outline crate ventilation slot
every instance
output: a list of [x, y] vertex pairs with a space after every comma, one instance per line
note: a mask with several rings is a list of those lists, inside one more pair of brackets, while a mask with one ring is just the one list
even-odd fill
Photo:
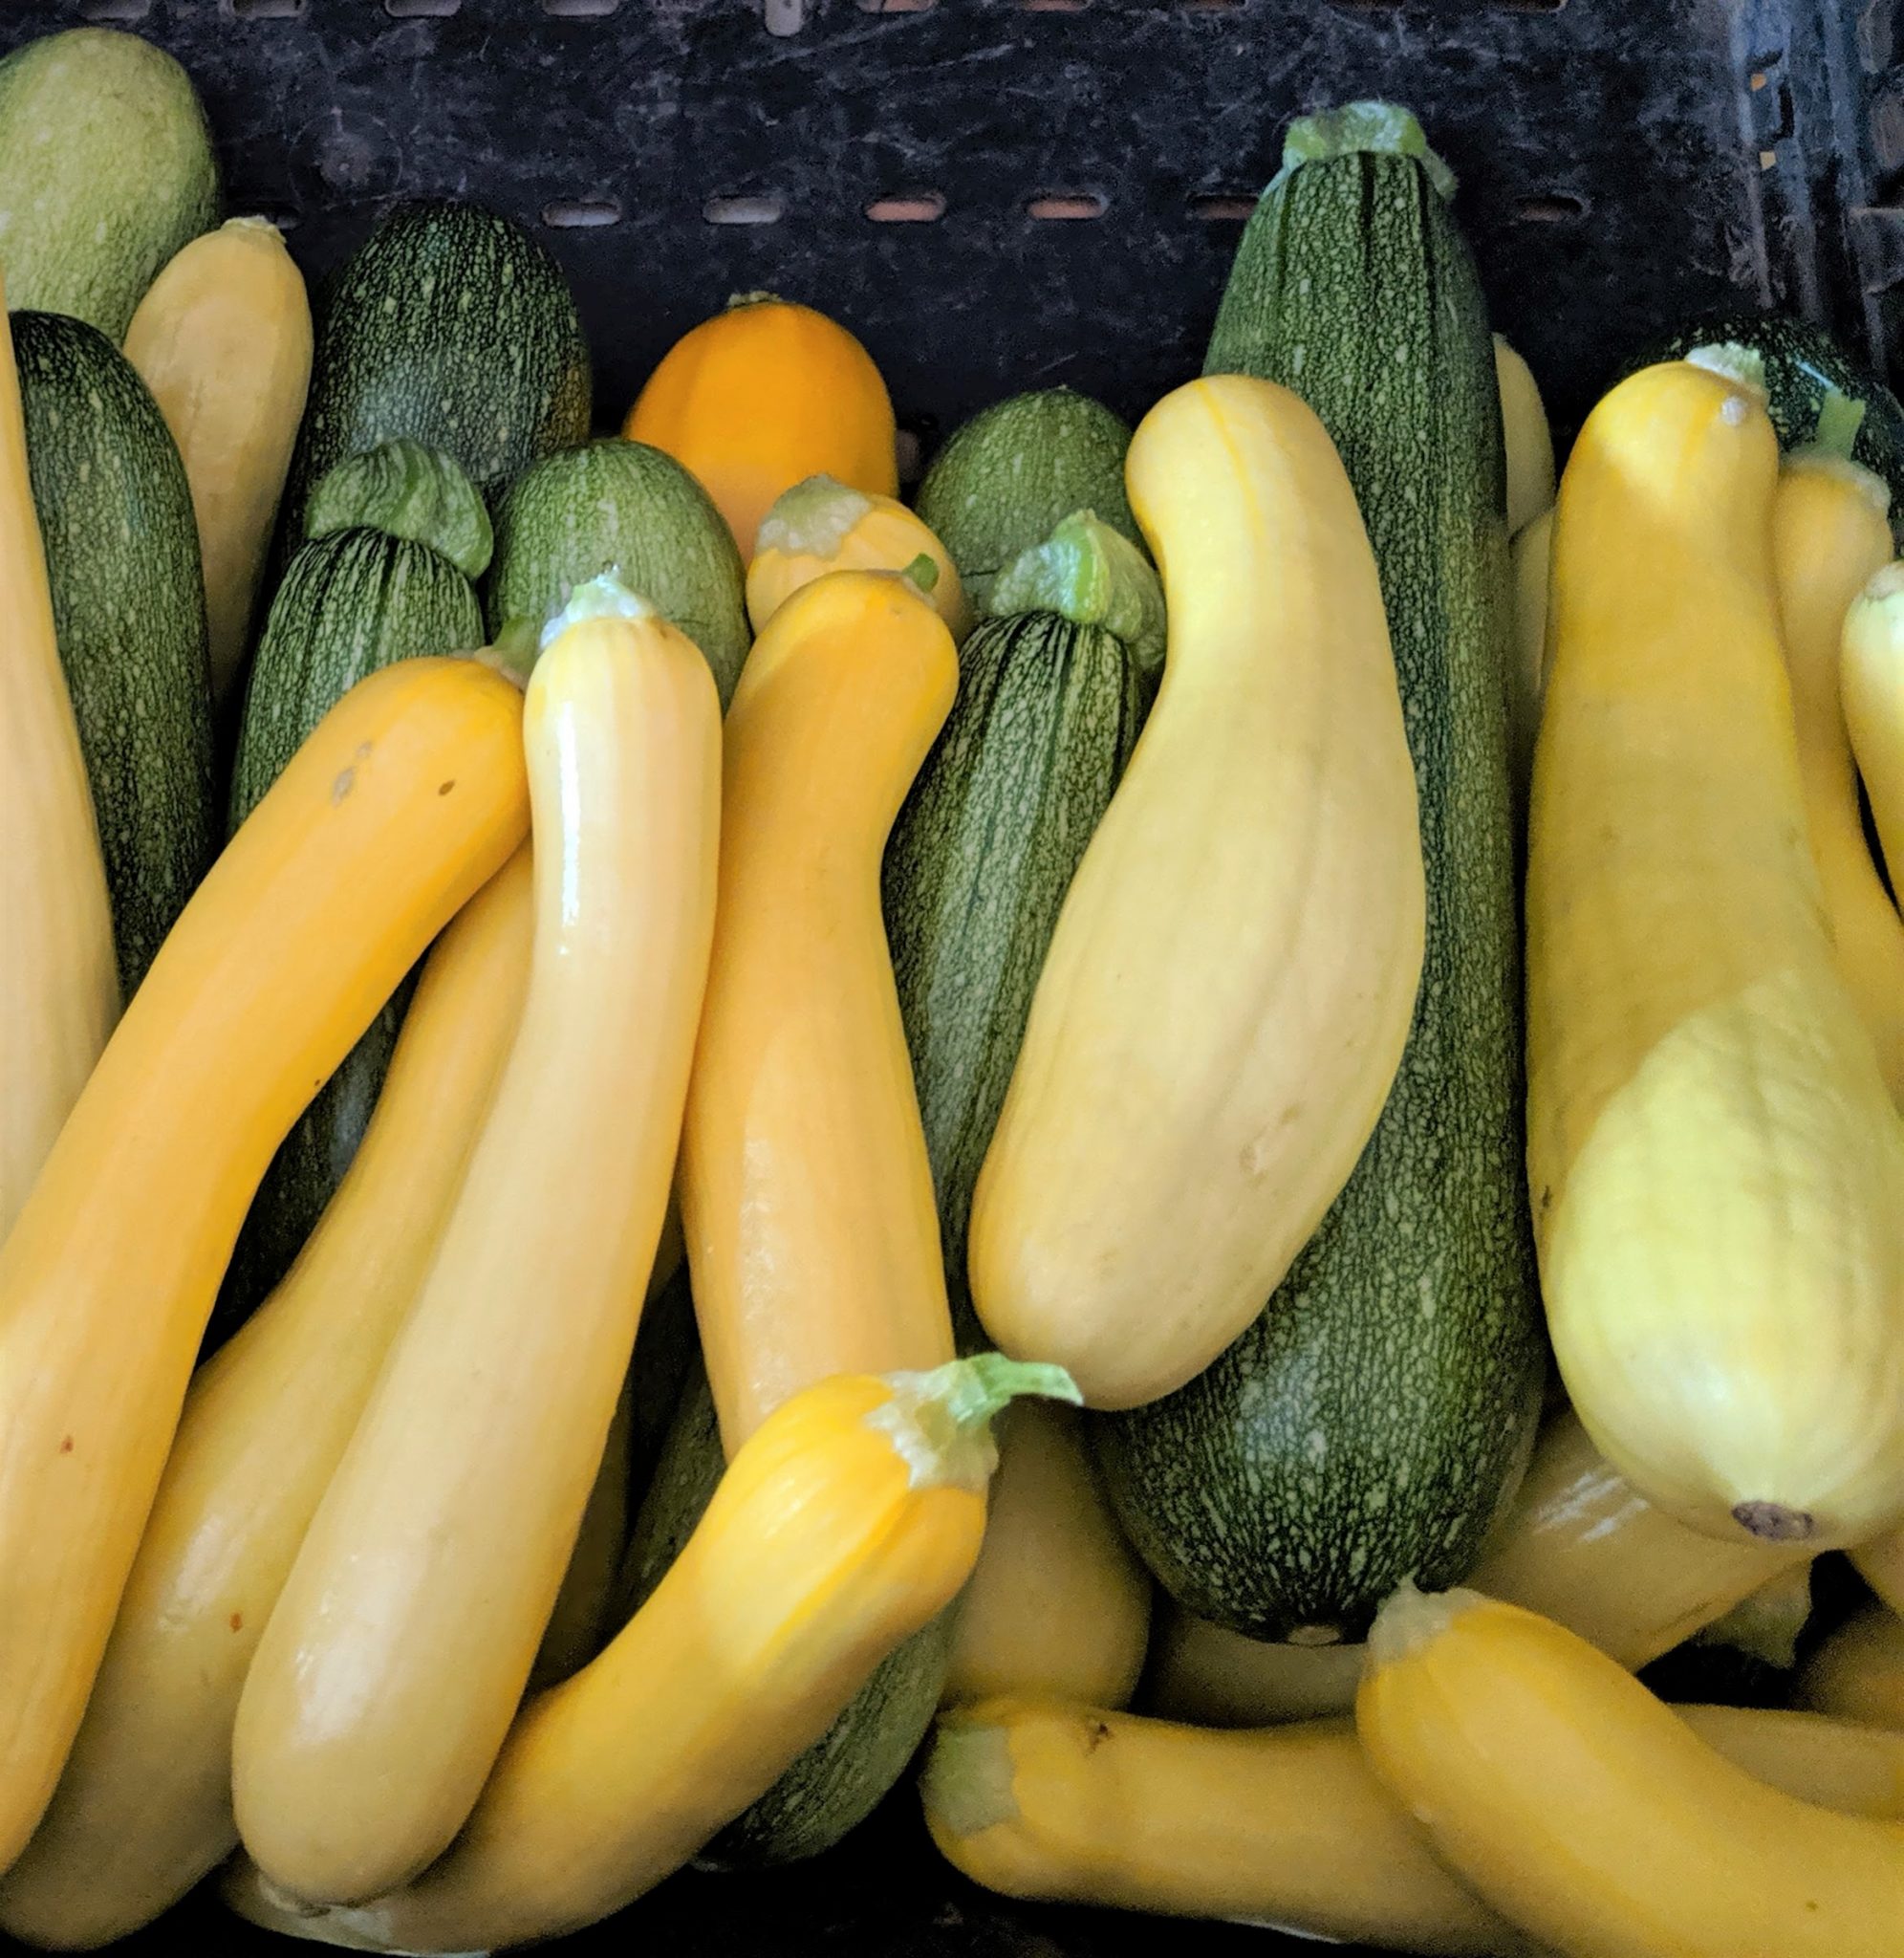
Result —
[[1032, 220], [1065, 222], [1093, 220], [1102, 216], [1107, 207], [1107, 199], [1101, 194], [1093, 192], [1049, 191], [1037, 194], [1027, 203], [1026, 211]]
[[230, 15], [239, 20], [284, 19], [300, 17], [305, 11], [306, 0], [227, 0]]
[[866, 12], [878, 14], [893, 13], [915, 13], [927, 11], [936, 6], [938, 0], [855, 0], [859, 10]]
[[1516, 222], [1535, 224], [1570, 224], [1586, 218], [1590, 207], [1586, 200], [1567, 192], [1549, 192], [1522, 198], [1513, 208]]
[[946, 210], [946, 198], [936, 190], [887, 195], [875, 200], [865, 207], [865, 216], [876, 224], [923, 224], [937, 222]]
[[587, 19], [607, 17], [617, 11], [621, 0], [541, 0], [542, 11], [551, 17]]
[[784, 214], [784, 200], [776, 194], [731, 194], [711, 196], [704, 201], [703, 215], [707, 224], [722, 226], [759, 226], [776, 224]]
[[596, 228], [614, 226], [621, 220], [622, 210], [618, 200], [603, 199], [554, 200], [544, 207], [541, 214], [543, 225], [552, 228]]
[[81, 18], [90, 22], [130, 22], [143, 19], [150, 11], [152, 0], [86, 0], [80, 10]]
[[768, 34], [783, 37], [798, 33], [805, 24], [807, 0], [763, 0], [763, 21]]
[[1017, 0], [1023, 11], [1048, 12], [1075, 12], [1084, 11], [1090, 4], [1090, 0]]
[[453, 16], [460, 11], [462, 0], [382, 0], [383, 10], [392, 19], [423, 18], [444, 18]]
[[1189, 202], [1192, 216], [1202, 222], [1211, 223], [1242, 222], [1247, 220], [1255, 208], [1259, 199], [1247, 193], [1212, 191], [1193, 195]]

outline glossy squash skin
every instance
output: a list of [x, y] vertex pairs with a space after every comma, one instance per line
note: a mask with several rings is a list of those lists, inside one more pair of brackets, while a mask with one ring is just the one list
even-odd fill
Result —
[[525, 847], [465, 905], [431, 952], [361, 1150], [300, 1258], [265, 1305], [195, 1376], [72, 1754], [32, 1841], [0, 1884], [0, 1929], [32, 1943], [65, 1948], [108, 1943], [157, 1916], [238, 1845], [231, 1807], [231, 1734], [244, 1677], [306, 1530], [346, 1447], [389, 1345], [427, 1270], [519, 1016], [528, 973], [532, 909], [529, 852]]
[[181, 917], [80, 1098], [0, 1254], [0, 1568], [6, 1572], [7, 1608], [0, 1612], [0, 1869], [14, 1861], [48, 1802], [82, 1712], [174, 1432], [200, 1338], [242, 1216], [273, 1148], [405, 970], [521, 840], [529, 822], [517, 688], [475, 663], [422, 660], [372, 676], [334, 708], [226, 850]]
[[814, 581], [782, 605], [752, 650], [726, 719], [719, 901], [714, 950], [683, 1128], [679, 1185], [685, 1239], [706, 1363], [729, 1458], [779, 1401], [833, 1372], [932, 1366], [954, 1350], [931, 1177], [880, 906], [880, 859], [895, 815], [951, 704], [958, 669], [949, 633], [917, 587], [893, 575], [843, 571]]
[[469, 1814], [520, 1701], [601, 1459], [663, 1220], [712, 932], [719, 822], [721, 716], [713, 679], [694, 643], [612, 580], [583, 586], [534, 666], [523, 717], [535, 837], [535, 945], [520, 1025], [437, 1253], [305, 1537], [245, 1681], [233, 1740], [234, 1812], [248, 1850], [276, 1882], [313, 1901], [359, 1901], [406, 1882], [443, 1852]]
[[897, 496], [896, 430], [890, 400], [876, 366], [854, 335], [819, 312], [764, 293], [734, 297], [725, 311], [697, 326], [675, 344], [649, 379], [627, 417], [622, 433], [670, 453], [699, 480], [726, 518], [744, 560], [752, 559], [758, 527], [777, 498], [794, 485], [822, 472], [869, 494]]

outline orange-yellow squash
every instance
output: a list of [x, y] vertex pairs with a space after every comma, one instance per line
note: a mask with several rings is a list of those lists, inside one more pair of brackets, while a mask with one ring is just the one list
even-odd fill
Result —
[[1904, 1621], [1887, 1604], [1872, 1603], [1836, 1629], [1808, 1656], [1798, 1677], [1794, 1697], [1797, 1705], [1842, 1720], [1904, 1730]]
[[727, 714], [719, 902], [713, 956], [682, 1135], [680, 1185], [683, 1229], [707, 1368], [728, 1457], [782, 1399], [830, 1374], [929, 1367], [951, 1358], [952, 1337], [931, 1177], [881, 912], [880, 865], [889, 827], [954, 697], [958, 661], [946, 627], [915, 586], [897, 575], [840, 571], [806, 586], [781, 606], [751, 651]]
[[533, 807], [535, 923], [530, 972], [519, 1027], [436, 1255], [301, 1546], [246, 1677], [233, 1736], [233, 1807], [246, 1848], [272, 1880], [311, 1901], [356, 1902], [407, 1882], [446, 1848], [474, 1805], [524, 1691], [601, 1459], [663, 1220], [712, 935], [720, 812], [721, 710], [711, 673], [692, 642], [609, 577], [585, 584], [551, 628], [530, 682], [522, 727]]
[[225, 851], [175, 925], [85, 1088], [0, 1256], [0, 1870], [17, 1857], [49, 1799], [78, 1724], [171, 1443], [199, 1341], [242, 1217], [277, 1142], [434, 936], [522, 840], [529, 816], [517, 688], [475, 661], [417, 659], [370, 676], [333, 708]]
[[782, 493], [811, 476], [827, 473], [852, 489], [888, 497], [897, 495], [896, 429], [890, 398], [876, 366], [855, 337], [823, 314], [767, 293], [734, 297], [724, 312], [698, 325], [674, 345], [649, 379], [626, 419], [623, 434], [673, 455], [702, 483], [730, 526], [744, 560], [751, 558], [760, 523]]

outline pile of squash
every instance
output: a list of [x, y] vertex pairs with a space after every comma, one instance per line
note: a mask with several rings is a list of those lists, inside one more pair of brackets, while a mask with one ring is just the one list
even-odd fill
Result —
[[[0, 62], [0, 1932], [54, 1949], [101, 1946], [152, 1921], [212, 1872], [233, 1911], [292, 1936], [390, 1952], [493, 1949], [593, 1924], [680, 1868], [789, 1863], [844, 1838], [915, 1767], [931, 1838], [958, 1871], [1006, 1894], [1253, 1922], [1412, 1952], [1896, 1958], [1904, 1903], [1904, 928], [1881, 863], [1904, 873], [1904, 577], [1888, 518], [1904, 462], [1897, 403], [1811, 330], [1769, 315], [1694, 328], [1637, 362], [1588, 417], [1560, 478], [1534, 379], [1491, 328], [1447, 172], [1409, 113], [1371, 102], [1302, 119], [1244, 237], [1204, 365], [1137, 425], [1064, 388], [1012, 397], [958, 430], [901, 503], [891, 401], [867, 350], [817, 311], [748, 294], [674, 345], [613, 436], [597, 436], [582, 328], [557, 269], [520, 227], [466, 204], [401, 206], [342, 269], [319, 324], [276, 229], [220, 210], [203, 110], [177, 65], [135, 36], [83, 29]], [[1810, 1624], [1813, 1559], [1848, 1551], [1868, 1591], [1841, 1624]], [[153, 166], [136, 190], [86, 163], [132, 117]], [[1757, 1695], [1727, 1693], [1718, 1651], [1757, 1652]]]

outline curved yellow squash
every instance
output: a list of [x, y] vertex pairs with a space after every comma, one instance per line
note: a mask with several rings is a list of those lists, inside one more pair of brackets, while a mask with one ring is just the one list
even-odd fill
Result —
[[474, 661], [417, 659], [373, 674], [334, 707], [228, 845], [178, 921], [84, 1090], [0, 1256], [0, 1870], [13, 1862], [46, 1805], [77, 1726], [171, 1442], [199, 1341], [243, 1214], [279, 1141], [433, 937], [518, 845], [529, 823], [517, 688]]
[[1459, 1591], [1430, 1598], [1403, 1592], [1385, 1608], [1371, 1636], [1371, 1665], [1358, 1697], [1356, 1729], [1376, 1776], [1427, 1828], [1439, 1858], [1494, 1907], [1553, 1951], [1591, 1958], [1895, 1958], [1904, 1912], [1904, 1824], [1834, 1814], [1751, 1778], [1595, 1648], [1536, 1615]]
[[0, 1241], [4, 1241], [118, 1017], [120, 1000], [107, 890], [91, 794], [57, 645], [42, 543], [29, 478], [24, 425], [10, 327], [0, 316], [0, 832], [10, 842], [0, 854]]
[[1528, 881], [1529, 1176], [1549, 1331], [1573, 1403], [1595, 1444], [1646, 1499], [1701, 1530], [1827, 1548], [1867, 1536], [1904, 1511], [1904, 1132], [1833, 955], [1811, 859], [1768, 547], [1779, 454], [1762, 402], [1730, 378], [1691, 363], [1666, 363], [1629, 378], [1597, 406], [1571, 453], [1557, 510], [1547, 699], [1536, 757]]
[[1123, 1707], [1134, 1693], [1143, 1665], [1151, 1618], [1151, 1583], [1147, 1573], [1118, 1529], [1097, 1480], [1080, 1418], [1072, 1408], [1031, 1400], [1010, 1409], [1000, 1425], [1000, 1458], [984, 1549], [959, 1606], [942, 1700], [947, 1704], [1003, 1693], [1048, 1693], [1098, 1706]]
[[1832, 1632], [1807, 1658], [1798, 1677], [1794, 1697], [1797, 1705], [1842, 1720], [1904, 1730], [1904, 1620], [1882, 1602], [1869, 1605]]
[[524, 847], [468, 903], [438, 942], [416, 990], [376, 1111], [350, 1169], [298, 1260], [267, 1302], [194, 1378], [81, 1727], [52, 1803], [26, 1851], [0, 1884], [0, 1929], [32, 1943], [70, 1947], [108, 1943], [156, 1917], [237, 1846], [230, 1794], [232, 1728], [247, 1669], [302, 1538], [355, 1426], [388, 1345], [427, 1268], [516, 1023], [528, 971], [531, 912], [529, 851]]
[[1904, 1614], [1904, 1530], [1899, 1530], [1860, 1547], [1851, 1553], [1851, 1560], [1863, 1577], [1893, 1612]]
[[785, 1397], [830, 1374], [927, 1367], [951, 1359], [953, 1344], [931, 1177], [880, 907], [880, 859], [893, 819], [951, 704], [958, 671], [948, 631], [918, 589], [898, 576], [840, 571], [802, 588], [779, 608], [751, 651], [726, 717], [720, 894], [713, 956], [682, 1135], [679, 1186], [683, 1229], [704, 1355], [728, 1457]]
[[1904, 876], [1904, 561], [1881, 567], [1852, 604], [1846, 617], [1841, 652], [1840, 685], [1849, 734], [1870, 802], [1894, 889]]
[[975, 1304], [988, 1332], [1006, 1351], [1061, 1360], [1094, 1407], [1128, 1407], [1165, 1394], [1193, 1377], [1252, 1319], [1343, 1185], [1377, 1119], [1402, 1052], [1420, 971], [1425, 897], [1416, 792], [1376, 573], [1349, 481], [1319, 420], [1293, 393], [1268, 382], [1233, 375], [1201, 379], [1164, 398], [1138, 428], [1126, 466], [1132, 503], [1164, 580], [1170, 630], [1161, 689], [1127, 772], [1077, 870], [1054, 932], [1006, 1099], [974, 1195], [969, 1259]]
[[787, 1400], [736, 1454], [699, 1526], [653, 1596], [595, 1662], [522, 1708], [475, 1811], [452, 1852], [410, 1887], [357, 1908], [313, 1912], [281, 1896], [254, 1867], [240, 1863], [227, 1886], [227, 1900], [252, 1921], [329, 1942], [400, 1952], [483, 1950], [582, 1927], [631, 1901], [680, 1865], [770, 1785], [801, 1750], [819, 1737], [884, 1654], [929, 1621], [955, 1596], [978, 1555], [992, 1452], [986, 1422], [1010, 1394], [1063, 1390], [1047, 1368], [1012, 1369], [989, 1356], [919, 1376], [837, 1376]]
[[1302, 1645], [1253, 1640], [1168, 1606], [1156, 1634], [1143, 1710], [1165, 1718], [1214, 1728], [1271, 1726], [1346, 1713], [1352, 1706], [1364, 1657], [1361, 1643]]
[[469, 1815], [522, 1695], [583, 1513], [629, 1359], [665, 1208], [712, 932], [719, 820], [720, 706], [705, 662], [688, 639], [625, 593], [626, 614], [586, 615], [598, 594], [585, 585], [533, 669], [522, 725], [535, 820], [535, 939], [521, 1022], [437, 1253], [298, 1553], [247, 1675], [233, 1735], [233, 1807], [246, 1848], [273, 1880], [311, 1901], [358, 1901], [405, 1882], [440, 1855]]
[[1840, 969], [1872, 1036], [1893, 1099], [1904, 1099], [1904, 925], [1872, 859], [1864, 835], [1856, 774], [1839, 691], [1840, 648], [1848, 611], [1867, 582], [1893, 555], [1888, 490], [1874, 473], [1834, 456], [1811, 453], [1791, 459], [1783, 471], [1774, 507], [1773, 552], [1809, 840]]

